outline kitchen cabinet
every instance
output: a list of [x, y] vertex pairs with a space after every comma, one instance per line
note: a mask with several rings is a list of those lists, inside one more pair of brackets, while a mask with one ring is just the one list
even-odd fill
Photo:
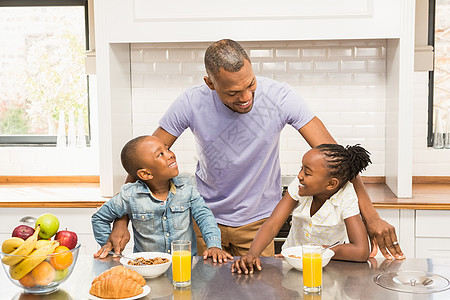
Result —
[[415, 235], [416, 239], [415, 249], [416, 253], [416, 257], [446, 258], [450, 258], [450, 210], [417, 210], [416, 213]]
[[81, 244], [80, 254], [92, 254], [96, 251], [98, 247], [93, 236], [90, 217], [97, 210], [93, 208], [14, 208], [2, 208], [0, 211], [0, 241], [10, 237], [14, 228], [19, 225], [19, 220], [25, 216], [32, 216], [37, 217], [45, 213], [51, 213], [58, 217], [60, 224], [60, 230], [67, 229], [76, 233]]
[[[403, 2], [398, 0], [394, 1], [384, 0], [351, 0], [333, 1], [329, 0], [311, 1], [278, 1], [275, 6], [273, 1], [261, 0], [257, 2], [232, 0], [218, 9], [205, 0], [180, 1], [176, 3], [151, 0], [135, 0], [131, 1], [111, 0], [94, 1], [95, 8], [96, 26], [106, 20], [108, 31], [102, 32], [110, 43], [139, 42], [175, 42], [208, 41], [218, 40], [225, 37], [230, 37], [236, 40], [256, 41], [267, 40], [301, 40], [395, 38], [400, 38], [400, 19]], [[242, 30], [251, 26], [252, 30]]]
[[[403, 251], [406, 257], [423, 258], [450, 258], [450, 210], [429, 210], [407, 209], [378, 209], [379, 216], [395, 227], [398, 238]], [[376, 257], [381, 258], [382, 256], [379, 252]]]

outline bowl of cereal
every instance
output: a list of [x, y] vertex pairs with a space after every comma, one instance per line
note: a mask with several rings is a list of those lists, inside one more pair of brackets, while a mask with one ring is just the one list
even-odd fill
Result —
[[[290, 265], [296, 269], [302, 271], [302, 246], [293, 246], [295, 247], [290, 247], [282, 250], [281, 253], [284, 257], [284, 258], [289, 264]], [[325, 249], [323, 253], [322, 254], [322, 267], [325, 267], [329, 262], [334, 255], [335, 254], [333, 250], [329, 249]]]
[[171, 264], [171, 255], [163, 252], [138, 252], [126, 255], [128, 258], [122, 257], [119, 261], [126, 267], [137, 272], [146, 278], [154, 278], [159, 276], [165, 272], [169, 268]]

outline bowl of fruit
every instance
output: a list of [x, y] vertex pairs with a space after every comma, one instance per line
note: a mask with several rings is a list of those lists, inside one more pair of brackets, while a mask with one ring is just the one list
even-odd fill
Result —
[[25, 225], [20, 225], [15, 228], [11, 237], [2, 242], [0, 256], [3, 268], [11, 282], [17, 286], [24, 289], [25, 293], [38, 294], [48, 294], [56, 291], [61, 283], [68, 279], [72, 272], [77, 260], [80, 247], [77, 237], [75, 233], [67, 230], [58, 231], [59, 227], [59, 221], [54, 215], [48, 214], [44, 214], [36, 220], [35, 228]]

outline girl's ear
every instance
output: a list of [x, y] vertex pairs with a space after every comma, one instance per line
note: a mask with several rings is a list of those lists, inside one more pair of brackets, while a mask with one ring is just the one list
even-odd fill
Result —
[[148, 169], [139, 169], [137, 172], [137, 176], [142, 180], [146, 181], [147, 180], [153, 179], [153, 176]]
[[340, 182], [339, 179], [335, 178], [331, 178], [329, 181], [327, 186], [326, 187], [327, 190], [331, 190], [335, 189], [339, 186]]

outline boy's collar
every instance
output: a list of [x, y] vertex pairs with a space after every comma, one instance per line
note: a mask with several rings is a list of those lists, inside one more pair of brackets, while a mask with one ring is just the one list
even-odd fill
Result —
[[[169, 191], [173, 193], [171, 194], [176, 194], [176, 189], [182, 187], [185, 183], [186, 182], [177, 176], [169, 180], [169, 184], [170, 186]], [[154, 198], [154, 196], [150, 189], [143, 181], [139, 179], [139, 180], [136, 181], [146, 190], [142, 192], [146, 192], [150, 193]]]
[[173, 181], [174, 180], [170, 180], [170, 186], [169, 191], [173, 193], [171, 194], [176, 194], [176, 187]]
[[181, 176], [177, 176], [175, 177], [170, 180], [176, 188], [178, 188], [184, 185], [186, 181], [179, 177]]

